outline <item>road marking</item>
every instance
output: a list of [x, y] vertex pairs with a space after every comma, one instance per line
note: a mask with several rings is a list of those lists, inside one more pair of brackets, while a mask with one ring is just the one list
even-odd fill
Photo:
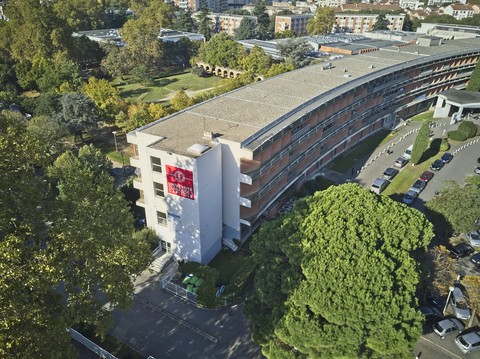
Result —
[[447, 353], [451, 356], [460, 359], [462, 359], [463, 358], [453, 353], [437, 344], [430, 340], [422, 336], [421, 339], [422, 339], [435, 346], [439, 348]]

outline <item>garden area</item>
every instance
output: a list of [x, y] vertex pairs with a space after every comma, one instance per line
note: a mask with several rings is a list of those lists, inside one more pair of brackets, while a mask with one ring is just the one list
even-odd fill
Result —
[[220, 84], [224, 79], [214, 76], [210, 76], [200, 77], [189, 72], [182, 73], [153, 79], [152, 84], [143, 84], [136, 82], [129, 83], [132, 77], [127, 76], [122, 79], [116, 78], [111, 84], [119, 89], [122, 98], [131, 102], [166, 102], [180, 90], [185, 90], [189, 96], [196, 92], [212, 88]]

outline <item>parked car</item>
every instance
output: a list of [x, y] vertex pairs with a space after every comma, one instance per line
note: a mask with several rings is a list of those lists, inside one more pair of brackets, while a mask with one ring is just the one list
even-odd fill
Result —
[[414, 204], [413, 203], [418, 196], [418, 192], [410, 190], [404, 195], [402, 202], [408, 205]]
[[463, 334], [459, 336], [455, 339], [455, 342], [457, 346], [464, 354], [468, 354], [472, 352], [480, 350], [480, 331], [476, 331], [478, 332], [471, 332]]
[[467, 234], [466, 235], [469, 241], [471, 246], [476, 247], [480, 247], [480, 232], [478, 231], [473, 231]]
[[413, 145], [410, 145], [404, 152], [402, 157], [403, 157], [408, 160], [412, 159], [411, 158], [412, 151], [413, 149]]
[[470, 261], [476, 265], [478, 269], [479, 267], [480, 269], [480, 253], [477, 253], [473, 255], [470, 259]]
[[444, 306], [445, 308], [446, 301], [446, 297], [444, 297], [437, 293], [433, 292], [429, 292], [427, 295], [427, 298], [434, 306], [443, 310]]
[[448, 163], [453, 159], [453, 155], [450, 153], [447, 152], [442, 155], [441, 159], [444, 163]]
[[419, 179], [410, 187], [409, 191], [413, 191], [418, 193], [418, 194], [425, 188], [426, 184], [426, 182], [420, 179]]
[[440, 158], [439, 160], [435, 160], [431, 166], [430, 168], [435, 171], [439, 171], [444, 165], [444, 163]]
[[434, 175], [435, 174], [429, 171], [424, 171], [420, 177], [421, 180], [425, 182], [429, 182], [433, 177]]
[[394, 164], [395, 167], [402, 168], [409, 162], [408, 159], [407, 159], [403, 157], [399, 157], [399, 159], [398, 157]]
[[390, 183], [389, 181], [381, 178], [376, 178], [371, 187], [371, 191], [375, 193], [380, 194]]
[[475, 173], [478, 174], [480, 174], [480, 167], [476, 167], [475, 169]]
[[431, 321], [439, 318], [443, 316], [441, 312], [436, 308], [427, 306], [423, 306], [419, 308], [419, 310], [423, 315], [424, 316], [426, 321]]
[[461, 333], [464, 329], [464, 325], [459, 320], [455, 318], [450, 318], [452, 319], [444, 319], [434, 324], [433, 325], [433, 331], [444, 340], [445, 336], [457, 333]]
[[455, 259], [459, 259], [467, 256], [475, 252], [474, 248], [469, 245], [465, 243], [461, 243], [456, 245], [450, 250], [450, 253], [451, 257]]
[[383, 179], [391, 181], [399, 172], [398, 170], [393, 168], [389, 167], [384, 172], [382, 176]]
[[471, 315], [471, 313], [466, 300], [460, 288], [459, 287], [455, 287], [450, 298], [451, 303], [453, 308], [454, 314], [457, 318], [464, 320], [466, 320], [470, 319]]

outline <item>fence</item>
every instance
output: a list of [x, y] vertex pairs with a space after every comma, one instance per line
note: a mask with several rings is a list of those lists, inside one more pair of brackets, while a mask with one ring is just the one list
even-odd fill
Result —
[[118, 358], [85, 337], [82, 334], [71, 328], [67, 329], [67, 330], [72, 338], [74, 339], [89, 349], [96, 354], [101, 358], [106, 359], [118, 359]]
[[196, 301], [197, 297], [196, 294], [186, 290], [185, 288], [174, 283], [171, 280], [175, 274], [178, 267], [178, 265], [175, 267], [172, 266], [168, 268], [167, 272], [168, 273], [161, 278], [161, 284], [163, 289], [171, 293], [189, 301], [196, 305]]

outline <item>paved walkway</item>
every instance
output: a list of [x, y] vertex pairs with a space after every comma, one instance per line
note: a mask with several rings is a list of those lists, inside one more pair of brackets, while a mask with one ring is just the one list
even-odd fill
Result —
[[163, 358], [232, 359], [254, 358], [262, 358], [260, 347], [251, 338], [251, 332], [247, 320], [243, 314], [243, 305], [238, 305], [219, 310], [199, 309], [192, 304], [169, 294], [162, 290], [160, 282], [160, 275], [156, 273], [151, 273], [147, 270], [140, 275], [135, 282], [135, 294], [133, 306], [129, 311], [114, 310], [115, 322], [111, 330], [111, 334], [145, 356], [152, 356], [157, 359]]

